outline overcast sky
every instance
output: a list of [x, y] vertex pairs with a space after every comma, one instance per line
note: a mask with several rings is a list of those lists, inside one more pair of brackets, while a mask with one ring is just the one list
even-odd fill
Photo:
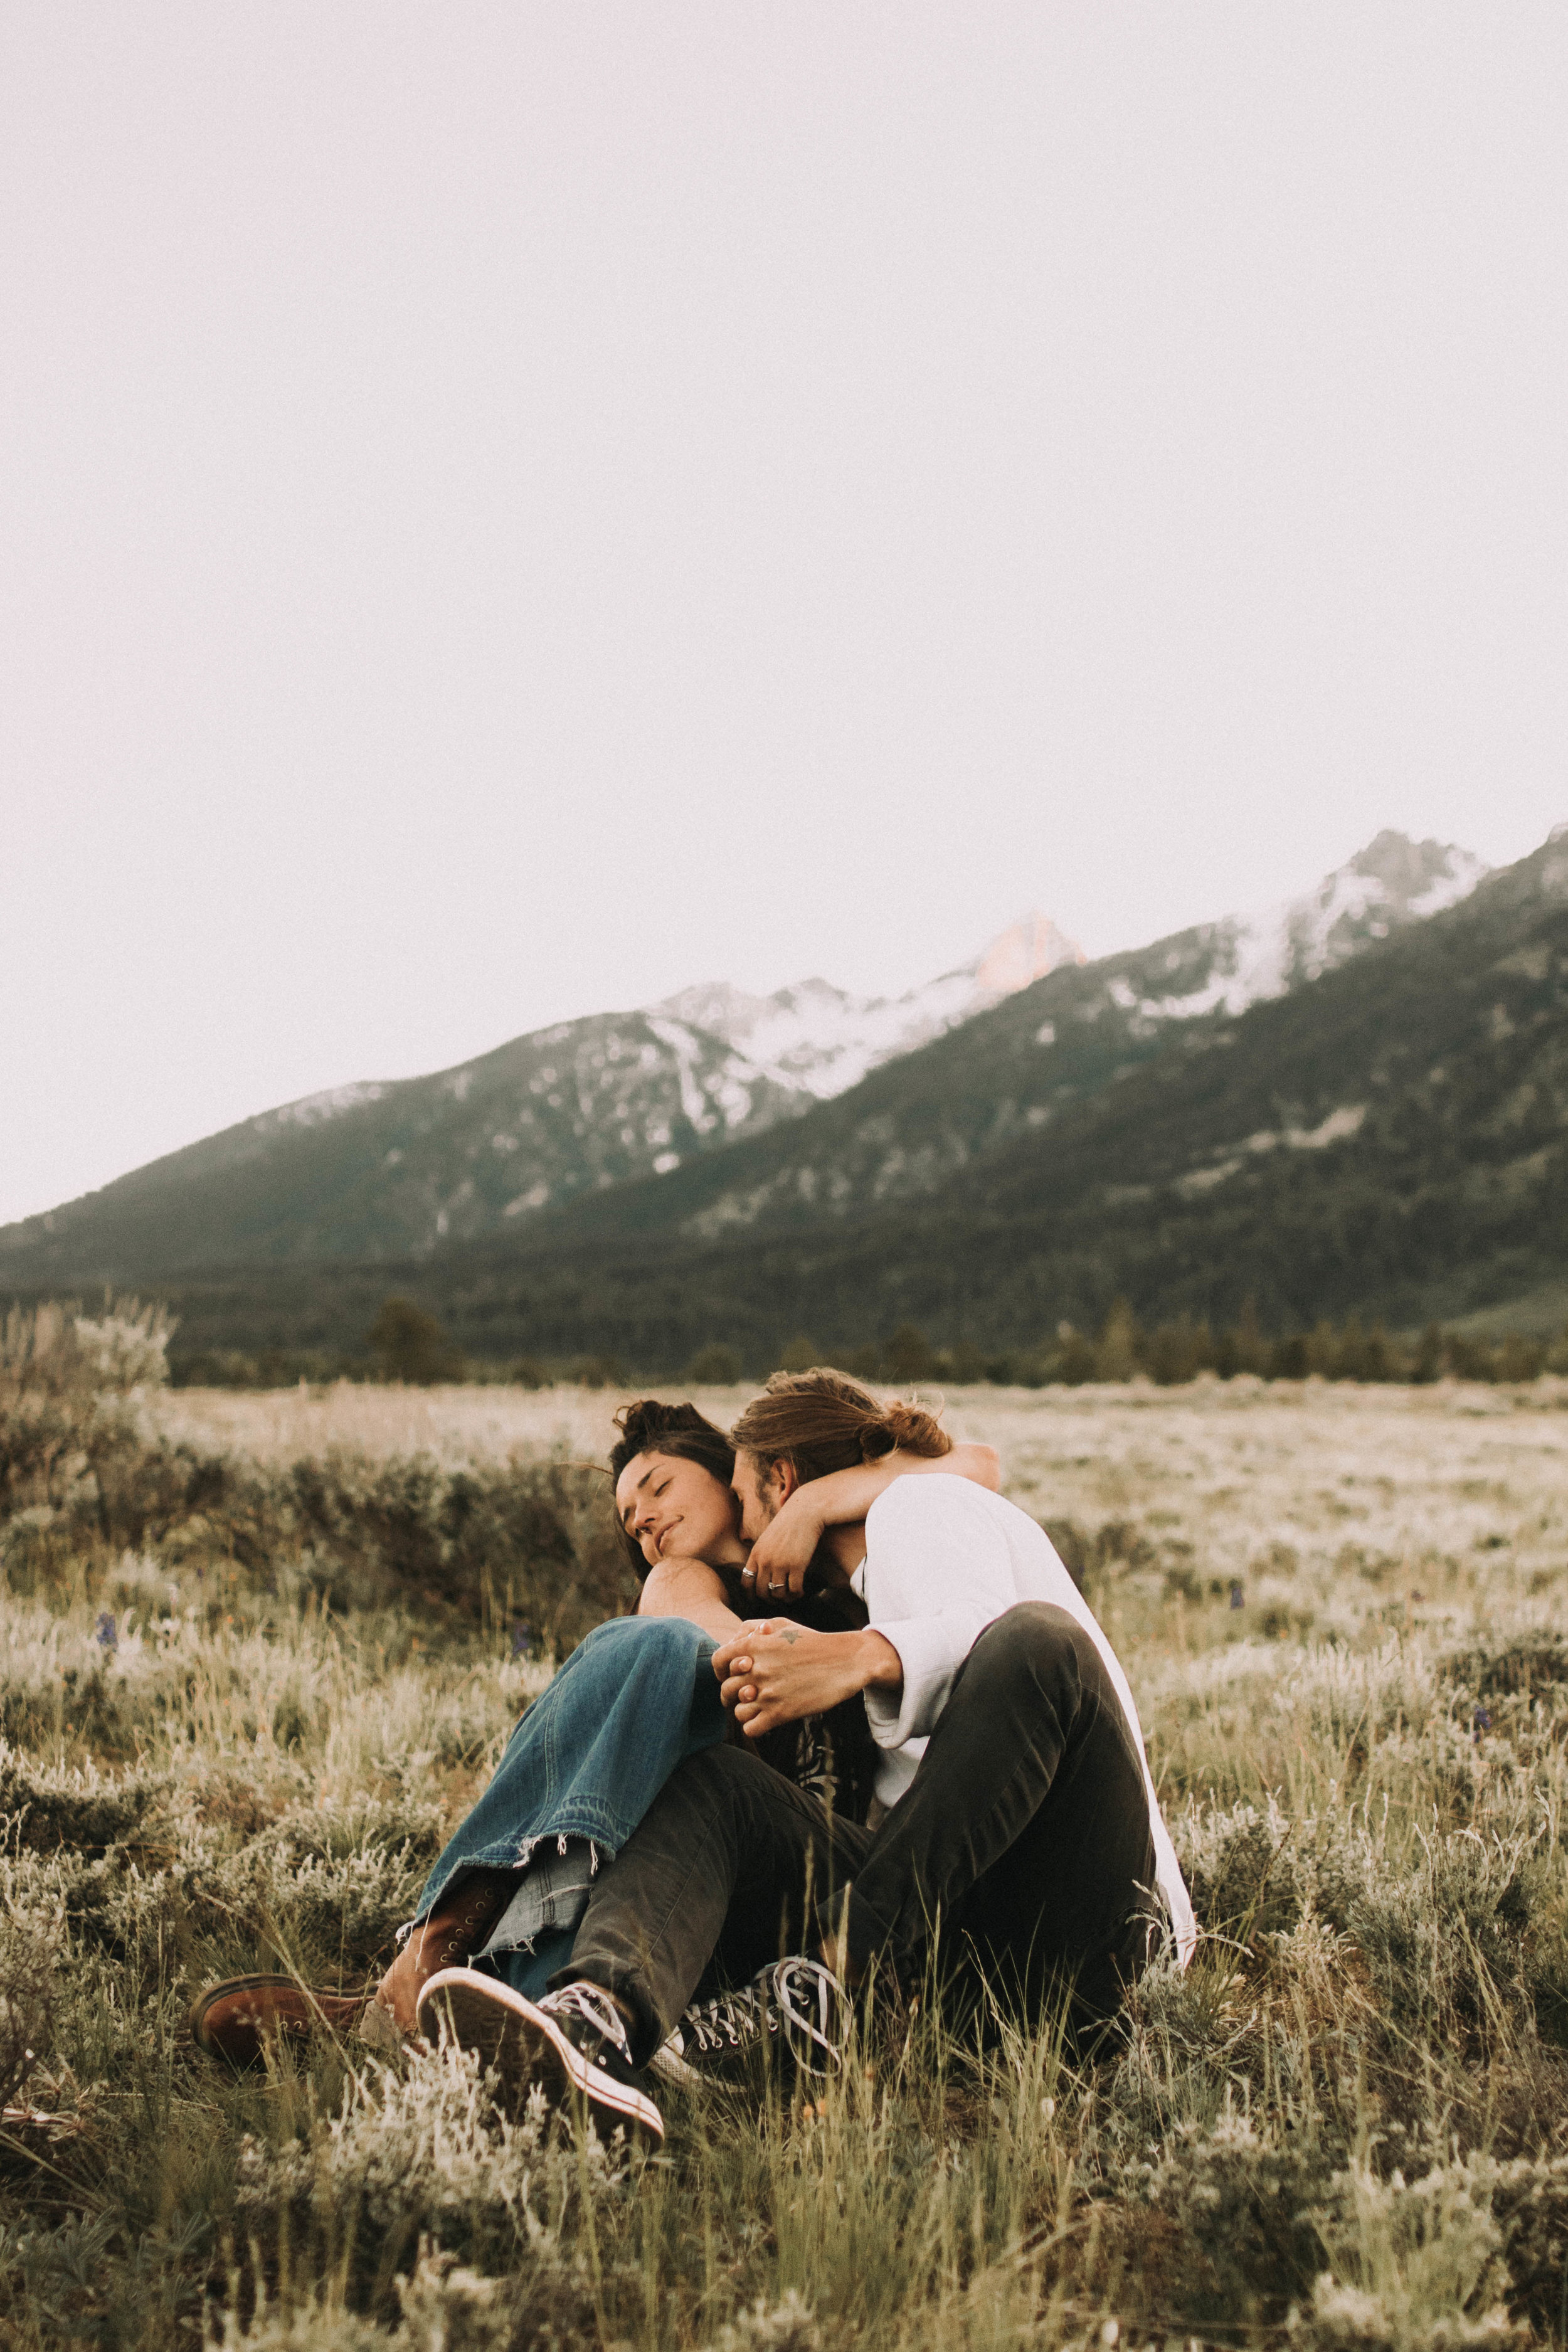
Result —
[[965, 959], [1016, 912], [1038, 905], [1097, 953], [1304, 887], [1386, 823], [1512, 859], [1568, 814], [1568, 307], [1564, 299], [1568, 11], [1552, 5], [154, 5], [9, 0], [0, 18], [0, 1220], [44, 1207], [253, 1111], [326, 1085], [443, 1066], [529, 1028], [721, 976], [761, 989], [818, 971], [860, 990], [900, 989]]

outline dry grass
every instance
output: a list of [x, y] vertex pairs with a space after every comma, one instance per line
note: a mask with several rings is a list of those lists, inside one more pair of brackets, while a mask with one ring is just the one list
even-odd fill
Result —
[[[1448, 1382], [1425, 1388], [1207, 1381], [1179, 1390], [1140, 1383], [1038, 1390], [959, 1389], [949, 1391], [943, 1423], [955, 1435], [992, 1443], [1002, 1454], [1005, 1491], [1038, 1517], [1095, 1526], [1121, 1517], [1194, 1546], [1213, 1575], [1241, 1575], [1279, 1543], [1331, 1566], [1348, 1543], [1416, 1564], [1431, 1550], [1447, 1557], [1503, 1540], [1521, 1577], [1561, 1561], [1568, 1519], [1568, 1381], [1546, 1378], [1521, 1389]], [[233, 1450], [271, 1465], [347, 1446], [382, 1456], [427, 1453], [444, 1464], [540, 1455], [602, 1462], [611, 1438], [616, 1395], [568, 1386], [535, 1391], [492, 1387], [379, 1388], [343, 1384], [259, 1394], [217, 1391], [166, 1391], [157, 1402], [157, 1422], [174, 1436]], [[752, 1391], [742, 1387], [689, 1392], [716, 1422], [731, 1422]]]
[[[325, 1387], [257, 1392], [192, 1389], [163, 1391], [156, 1402], [157, 1423], [176, 1439], [234, 1450], [271, 1465], [347, 1447], [380, 1457], [428, 1454], [445, 1465], [479, 1460], [503, 1461], [521, 1452], [603, 1462], [613, 1397], [574, 1385], [533, 1391], [489, 1385], [425, 1388], [379, 1387], [340, 1381]], [[721, 1409], [731, 1392], [715, 1391]]]
[[[435, 2058], [388, 2070], [333, 2047], [264, 2083], [228, 2084], [195, 2063], [177, 2032], [182, 2004], [205, 1974], [265, 1956], [350, 1981], [375, 1969], [433, 1853], [477, 1790], [537, 1672], [510, 1660], [504, 1626], [447, 1624], [401, 1604], [323, 1612], [317, 1587], [205, 1555], [189, 1528], [114, 1557], [50, 1525], [51, 1561], [7, 1601], [0, 1660], [0, 1810], [11, 1817], [0, 1873], [0, 2045], [35, 2051], [22, 2100], [57, 2123], [8, 2123], [0, 2140], [0, 2345], [195, 2345], [457, 2352], [635, 2346], [655, 2352], [879, 2352], [1128, 2343], [1496, 2348], [1568, 2333], [1568, 1647], [1560, 1632], [1568, 1557], [1563, 1390], [1265, 1388], [955, 1392], [948, 1424], [1000, 1446], [1009, 1492], [1053, 1526], [1123, 1649], [1207, 1937], [1194, 1971], [1142, 1988], [1124, 2049], [1075, 2075], [1037, 2038], [955, 2048], [931, 2021], [870, 2048], [817, 2112], [718, 2095], [672, 2106], [668, 2159], [644, 2168], [501, 2119], [463, 2067]], [[307, 1395], [162, 1394], [147, 1408], [166, 1433], [277, 1474], [337, 1448], [467, 1466], [602, 1457], [615, 1399], [605, 1393], [339, 1390]], [[699, 1399], [725, 1419], [742, 1391]]]

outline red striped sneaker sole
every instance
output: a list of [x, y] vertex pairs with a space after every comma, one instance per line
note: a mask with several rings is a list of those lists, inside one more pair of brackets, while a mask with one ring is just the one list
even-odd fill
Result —
[[474, 2050], [499, 2075], [509, 2111], [520, 2111], [531, 2086], [539, 2084], [551, 2104], [568, 2106], [581, 2102], [599, 2136], [608, 2137], [617, 2127], [655, 2147], [662, 2145], [664, 2131], [660, 2112], [649, 2098], [601, 2068], [578, 2049], [549, 2014], [500, 1981], [468, 1969], [448, 1969], [430, 1978], [418, 2001], [418, 2029], [433, 2042], [446, 2035], [465, 2049]]

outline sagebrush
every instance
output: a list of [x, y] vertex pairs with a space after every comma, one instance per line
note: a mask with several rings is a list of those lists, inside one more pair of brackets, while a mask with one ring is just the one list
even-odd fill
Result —
[[389, 2060], [351, 2042], [236, 2081], [197, 2062], [181, 2031], [190, 1993], [210, 1976], [260, 1964], [351, 1987], [378, 1973], [432, 1856], [479, 1789], [514, 1719], [586, 1621], [626, 1602], [592, 1475], [555, 1436], [606, 1438], [610, 1399], [531, 1400], [537, 1451], [506, 1430], [504, 1452], [314, 1454], [225, 1443], [160, 1400], [156, 1319], [127, 1315], [117, 1331], [13, 1327], [0, 1370], [5, 1602], [0, 1667], [0, 2339], [10, 2346], [479, 2348], [644, 2345], [652, 2352], [818, 2352], [878, 2347], [1167, 2342], [1460, 2347], [1564, 2341], [1568, 2291], [1568, 1712], [1562, 1412], [1472, 1407], [1463, 1392], [1194, 1391], [1006, 1400], [959, 1421], [1002, 1442], [1011, 1491], [1054, 1525], [1126, 1658], [1205, 1933], [1194, 1968], [1146, 1978], [1118, 2046], [1084, 2069], [1005, 2019], [974, 2042], [951, 2037], [931, 2012], [866, 2022], [847, 2075], [808, 2109], [778, 2089], [669, 2102], [667, 2152], [651, 2164], [564, 2136], [538, 2110], [507, 2120], [458, 2055]]

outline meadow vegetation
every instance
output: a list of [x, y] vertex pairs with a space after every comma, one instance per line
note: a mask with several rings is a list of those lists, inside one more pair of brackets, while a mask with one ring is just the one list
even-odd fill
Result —
[[668, 2147], [651, 2162], [497, 2110], [470, 2066], [450, 2053], [390, 2059], [350, 2040], [235, 2081], [197, 2060], [181, 2031], [188, 1998], [209, 1977], [260, 1964], [351, 1987], [382, 1969], [431, 1859], [484, 1781], [515, 1717], [588, 1622], [629, 1602], [597, 1475], [613, 1397], [583, 1390], [335, 1390], [259, 1397], [167, 1391], [155, 1314], [14, 1316], [0, 1351], [0, 2344], [221, 2345], [236, 2352], [562, 2352], [587, 2345], [674, 2352], [1203, 2344], [1468, 2352], [1568, 2340], [1568, 1383], [1384, 1385], [1236, 1380], [955, 1391], [949, 1425], [1000, 1445], [1008, 1492], [1048, 1524], [1127, 1661], [1205, 1935], [1193, 1970], [1147, 1978], [1117, 2047], [1071, 2067], [1047, 2035], [947, 2036], [930, 2012], [868, 2022], [844, 2080], [807, 2108], [779, 2085], [667, 2101]]

